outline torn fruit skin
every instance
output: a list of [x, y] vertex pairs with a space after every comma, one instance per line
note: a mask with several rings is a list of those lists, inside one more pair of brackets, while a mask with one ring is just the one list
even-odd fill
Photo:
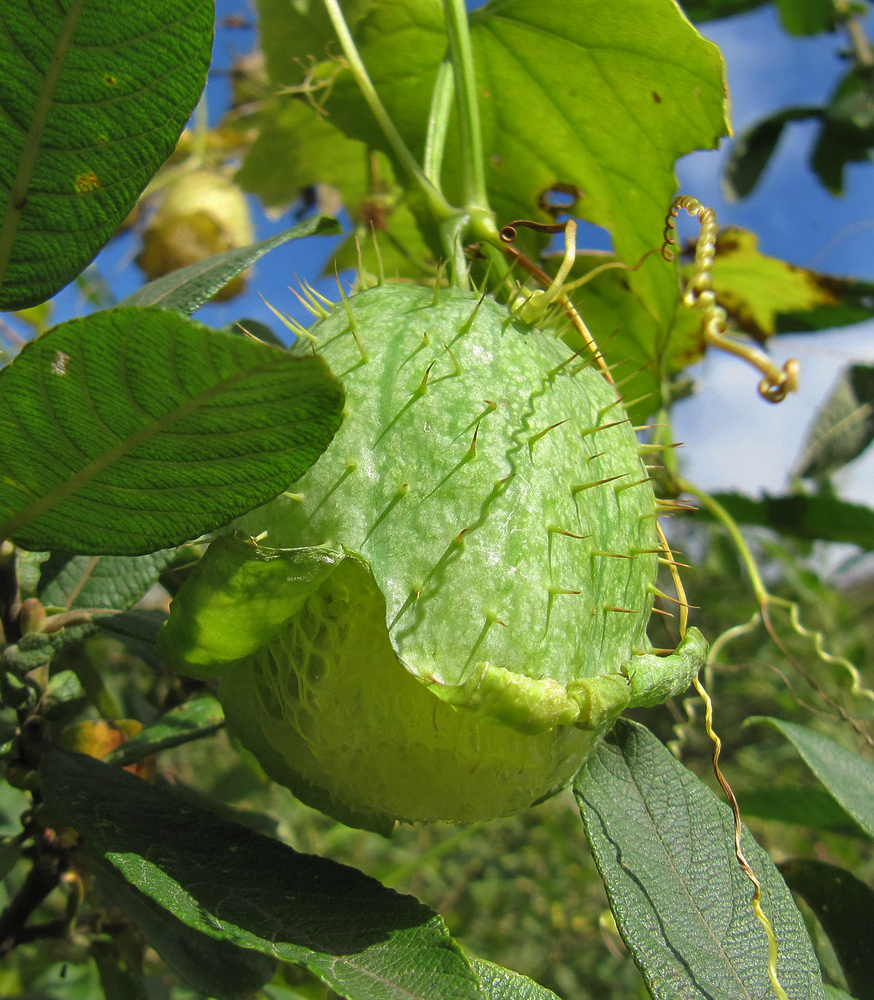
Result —
[[520, 321], [494, 300], [455, 290], [384, 284], [357, 294], [311, 327], [316, 346], [347, 388], [345, 423], [324, 455], [287, 494], [236, 522], [235, 533], [216, 540], [177, 597], [159, 642], [167, 660], [197, 678], [217, 676], [230, 727], [275, 779], [291, 787], [300, 798], [350, 824], [386, 831], [394, 821], [476, 820], [518, 812], [567, 783], [619, 713], [630, 704], [654, 704], [686, 689], [704, 656], [704, 639], [692, 628], [673, 657], [645, 654], [659, 546], [654, 495], [619, 397], [587, 357], [572, 355], [561, 341]]

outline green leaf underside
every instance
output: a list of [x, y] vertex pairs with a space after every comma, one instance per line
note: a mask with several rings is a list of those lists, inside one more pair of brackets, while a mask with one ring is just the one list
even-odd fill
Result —
[[863, 453], [874, 439], [874, 367], [860, 364], [849, 366], [843, 371], [828, 397], [818, 410], [808, 431], [796, 472], [800, 477], [824, 477], [837, 470]]
[[874, 765], [830, 739], [803, 726], [768, 717], [752, 717], [748, 722], [764, 723], [775, 729], [791, 742], [808, 766], [833, 797], [870, 837], [874, 838]]
[[339, 426], [343, 390], [318, 358], [299, 359], [270, 346], [224, 334], [165, 310], [126, 308], [104, 312], [60, 325], [26, 346], [13, 363], [0, 372], [0, 537], [11, 537], [24, 548], [83, 554], [136, 555], [178, 544], [217, 527], [280, 493], [318, 457]]
[[874, 922], [870, 919], [874, 909], [874, 890], [843, 869], [820, 861], [804, 859], [794, 859], [780, 864], [780, 870], [790, 888], [801, 896], [819, 920], [834, 949], [853, 995], [860, 1000], [874, 1000]]
[[[853, 504], [830, 496], [796, 496], [774, 497], [766, 495], [759, 500], [737, 494], [714, 494], [718, 501], [738, 523], [761, 525], [786, 534], [802, 538], [851, 543], [867, 550], [874, 549], [874, 511], [865, 506]], [[707, 518], [706, 511], [702, 510], [699, 516]]]
[[316, 235], [337, 235], [342, 229], [336, 221], [324, 216], [313, 216], [282, 232], [244, 247], [227, 251], [191, 265], [176, 270], [143, 286], [122, 301], [121, 306], [156, 306], [189, 314], [199, 308], [231, 280], [271, 250], [293, 239]]
[[257, 951], [240, 948], [229, 942], [210, 936], [190, 927], [125, 880], [113, 866], [86, 846], [86, 855], [95, 869], [99, 891], [124, 913], [139, 929], [150, 945], [160, 954], [164, 961], [194, 989], [216, 1000], [246, 1000], [271, 978], [276, 964], [271, 958]]
[[[603, 745], [581, 769], [574, 788], [582, 811], [586, 832], [620, 931], [656, 1000], [735, 1000], [773, 996], [767, 970], [768, 950], [765, 935], [752, 910], [752, 887], [734, 857], [733, 822], [730, 811], [650, 733], [641, 726], [620, 720], [609, 743]], [[791, 1000], [823, 997], [819, 970], [804, 925], [789, 892], [767, 855], [745, 830], [743, 848], [762, 884], [764, 910], [773, 924], [779, 945], [779, 976]]]
[[105, 762], [126, 766], [154, 753], [216, 733], [224, 724], [224, 714], [218, 699], [208, 695], [193, 700], [168, 711], [158, 721], [142, 730], [104, 758]]
[[43, 604], [50, 607], [77, 608], [104, 608], [124, 610], [136, 603], [157, 580], [162, 570], [178, 557], [175, 550], [163, 550], [142, 556], [68, 556], [58, 553], [53, 554], [41, 567], [38, 595]]
[[213, 5], [195, 0], [155, 0], [149, 3], [120, 5], [102, 0], [69, 0], [61, 5], [44, 0], [5, 0], [0, 18], [0, 62], [4, 67], [4, 83], [0, 106], [0, 195], [4, 208], [0, 237], [0, 309], [20, 308], [44, 301], [74, 278], [112, 236], [162, 162], [168, 157], [202, 90], [210, 58], [213, 23]]
[[314, 856], [301, 854], [278, 842], [194, 808], [162, 789], [86, 756], [52, 752], [41, 763], [44, 796], [53, 813], [84, 835], [89, 848], [110, 862], [131, 884], [190, 927], [212, 937], [306, 966], [343, 996], [356, 1000], [482, 1000], [483, 995], [473, 970], [446, 930], [442, 919], [412, 897], [400, 895], [354, 869]]

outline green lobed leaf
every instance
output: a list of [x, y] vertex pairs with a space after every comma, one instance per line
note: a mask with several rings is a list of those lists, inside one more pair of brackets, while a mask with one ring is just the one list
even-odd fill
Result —
[[811, 166], [825, 188], [835, 196], [843, 193], [845, 167], [848, 163], [869, 161], [874, 143], [874, 83], [863, 69], [854, 67], [840, 81], [824, 111], [823, 125], [811, 157]]
[[10, 537], [25, 549], [54, 549], [74, 554], [136, 555], [175, 545], [216, 528], [277, 495], [308, 468], [328, 444], [339, 425], [344, 391], [319, 358], [300, 358], [248, 339], [224, 334], [165, 310], [129, 307], [99, 313], [62, 324], [26, 346], [13, 363], [0, 372], [0, 537]]
[[808, 766], [833, 797], [870, 837], [874, 838], [874, 765], [830, 739], [805, 727], [770, 717], [750, 717], [746, 724], [762, 723], [774, 728], [790, 741]]
[[340, 995], [355, 1000], [481, 1000], [484, 996], [473, 970], [447, 932], [441, 918], [412, 897], [395, 893], [358, 871], [326, 859], [298, 853], [287, 846], [189, 805], [166, 789], [153, 786], [120, 769], [85, 756], [52, 751], [40, 763], [44, 798], [51, 811], [63, 822], [76, 828], [92, 850], [112, 864], [128, 882], [191, 928], [214, 938], [307, 966]]
[[807, 859], [793, 859], [780, 864], [780, 871], [790, 888], [801, 896], [814, 913], [830, 941], [843, 971], [852, 994], [859, 1000], [874, 1000], [874, 923], [871, 918], [874, 913], [874, 890], [843, 869], [828, 863]]
[[158, 579], [161, 572], [177, 558], [176, 550], [165, 549], [142, 556], [67, 556], [61, 553], [54, 553], [42, 564], [38, 592], [39, 599], [45, 606], [68, 608], [102, 608], [124, 610], [136, 603]]
[[[556, 0], [547, 5], [537, 0], [505, 0], [484, 5], [471, 15], [471, 38], [479, 88], [489, 201], [501, 223], [520, 218], [545, 218], [539, 196], [559, 185], [579, 193], [575, 210], [581, 217], [610, 230], [618, 256], [631, 265], [660, 244], [666, 210], [676, 186], [673, 167], [676, 158], [695, 148], [714, 146], [725, 129], [722, 63], [717, 49], [698, 35], [671, 0], [635, 0], [618, 7], [604, 0]], [[352, 198], [361, 200], [364, 147], [388, 148], [347, 74], [338, 72], [330, 90], [315, 96], [326, 114], [322, 120], [299, 101], [276, 112], [290, 121], [285, 129], [249, 153], [241, 177], [251, 190], [269, 188], [273, 197], [291, 200], [303, 182], [339, 183], [346, 199], [348, 184], [330, 161], [335, 152], [353, 156], [349, 142], [358, 143], [358, 167], [352, 186]], [[430, 95], [446, 46], [439, 6], [429, 0], [390, 0], [376, 5], [357, 22], [356, 41], [381, 99], [414, 155], [420, 155], [425, 145]], [[631, 358], [639, 368], [659, 355], [673, 323], [678, 294], [674, 268], [657, 262], [626, 278], [652, 319], [645, 345]], [[451, 200], [460, 198], [461, 151], [451, 128], [441, 186]], [[328, 174], [301, 174], [302, 151], [315, 143], [299, 137], [317, 131]], [[275, 51], [270, 67], [278, 83], [301, 78], [301, 67]], [[280, 176], [277, 157], [291, 146], [292, 175]], [[262, 23], [266, 34], [283, 30], [276, 15]], [[391, 203], [397, 192], [379, 191]], [[645, 176], [646, 184], [628, 181]]]
[[224, 727], [224, 713], [218, 699], [210, 695], [204, 695], [167, 711], [156, 722], [142, 730], [103, 758], [108, 763], [124, 766], [134, 763], [149, 755], [211, 735]]
[[[826, 495], [805, 496], [799, 495], [776, 497], [768, 495], [755, 499], [738, 494], [714, 494], [715, 498], [738, 523], [760, 525], [785, 534], [802, 538], [851, 543], [867, 550], [874, 549], [874, 510], [868, 507], [851, 503]], [[710, 516], [703, 509], [696, 515], [706, 519]]]
[[866, 450], [874, 439], [874, 367], [862, 364], [853, 364], [844, 369], [826, 400], [819, 408], [807, 433], [795, 474], [801, 477], [822, 478], [831, 474], [856, 458]]
[[[617, 924], [655, 1000], [737, 1000], [773, 996], [768, 974], [768, 948], [765, 934], [752, 909], [752, 887], [735, 860], [732, 813], [644, 727], [621, 719], [610, 738], [580, 770], [574, 785], [593, 855], [603, 878]], [[823, 997], [819, 970], [803, 922], [789, 892], [766, 854], [744, 830], [743, 850], [762, 884], [762, 905], [773, 926], [779, 943], [779, 979], [791, 1000]]]
[[275, 961], [260, 952], [239, 947], [227, 941], [221, 940], [190, 927], [125, 880], [115, 867], [85, 845], [85, 853], [96, 874], [98, 889], [139, 928], [146, 940], [181, 978], [199, 992], [217, 1000], [247, 1000], [273, 976]]
[[155, 306], [190, 314], [204, 304], [229, 281], [271, 250], [293, 239], [316, 235], [336, 235], [342, 231], [338, 222], [325, 216], [312, 216], [285, 231], [241, 248], [233, 249], [176, 270], [143, 286], [121, 302], [120, 306]]
[[73, 279], [110, 239], [150, 179], [171, 152], [203, 88], [211, 52], [214, 6], [201, 0], [152, 0], [148, 3], [120, 5], [109, 0], [4, 0], [0, 23], [0, 63], [4, 68], [4, 84], [0, 101], [0, 195], [6, 207], [0, 229], [0, 309], [20, 308], [44, 301]]

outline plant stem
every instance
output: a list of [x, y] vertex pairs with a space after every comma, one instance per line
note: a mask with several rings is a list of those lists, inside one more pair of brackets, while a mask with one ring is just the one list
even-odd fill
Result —
[[458, 209], [454, 208], [421, 169], [395, 126], [381, 101], [369, 76], [347, 25], [338, 0], [324, 0], [325, 7], [333, 25], [349, 68], [370, 110], [384, 134], [396, 158], [412, 180], [419, 186], [435, 219], [440, 222], [458, 214]]
[[466, 207], [469, 211], [488, 210], [483, 157], [483, 149], [475, 71], [470, 38], [468, 16], [464, 0], [443, 0], [449, 47], [450, 58], [455, 76], [461, 148], [463, 195]]
[[452, 65], [448, 60], [444, 60], [439, 69], [435, 84], [429, 113], [424, 160], [424, 173], [431, 183], [439, 187], [449, 119], [454, 95], [455, 82], [452, 72]]

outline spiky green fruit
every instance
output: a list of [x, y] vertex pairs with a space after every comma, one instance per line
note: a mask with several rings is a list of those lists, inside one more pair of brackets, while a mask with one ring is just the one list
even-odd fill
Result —
[[657, 566], [656, 500], [622, 401], [589, 357], [576, 356], [559, 340], [517, 320], [498, 302], [460, 291], [389, 285], [361, 292], [316, 323], [310, 333], [348, 394], [344, 423], [323, 457], [284, 496], [238, 521], [237, 534], [217, 540], [177, 597], [160, 642], [167, 655], [193, 676], [221, 675], [220, 692], [231, 728], [271, 774], [312, 804], [349, 823], [382, 829], [394, 819], [468, 821], [516, 812], [565, 784], [626, 704], [652, 704], [686, 688], [700, 658], [703, 641], [694, 629], [673, 658], [649, 655], [646, 632]]

